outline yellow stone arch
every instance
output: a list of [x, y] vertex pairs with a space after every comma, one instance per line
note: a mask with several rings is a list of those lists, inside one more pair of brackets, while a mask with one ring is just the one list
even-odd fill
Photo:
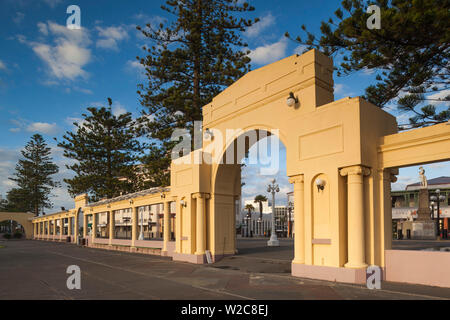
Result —
[[[203, 108], [203, 143], [201, 148], [171, 162], [171, 187], [134, 195], [133, 203], [125, 196], [103, 203], [88, 204], [86, 195], [75, 197], [75, 210], [36, 218], [32, 222], [41, 226], [50, 221], [75, 216], [81, 207], [85, 214], [83, 224], [87, 230], [87, 216], [106, 211], [110, 213], [115, 209], [134, 208], [133, 217], [137, 221], [137, 206], [164, 202], [164, 222], [169, 223], [169, 202], [176, 202], [175, 239], [173, 259], [195, 263], [206, 263], [208, 250], [213, 261], [235, 253], [236, 245], [234, 235], [236, 208], [233, 203], [240, 194], [240, 167], [235, 163], [221, 163], [224, 154], [241, 136], [253, 131], [259, 132], [278, 130], [276, 134], [286, 148], [287, 174], [294, 190], [294, 258], [292, 262], [292, 274], [296, 276], [355, 283], [365, 283], [367, 265], [377, 265], [383, 269], [383, 277], [391, 280], [430, 284], [450, 287], [450, 279], [427, 282], [431, 275], [439, 275], [439, 268], [450, 268], [450, 258], [444, 261], [433, 253], [426, 253], [433, 257], [409, 256], [420, 269], [403, 272], [414, 279], [400, 277], [393, 261], [404, 255], [391, 250], [392, 234], [390, 192], [390, 184], [395, 178], [399, 167], [429, 162], [450, 160], [450, 126], [444, 124], [398, 133], [395, 117], [359, 97], [334, 100], [333, 61], [314, 49], [301, 55], [295, 55], [250, 72], [217, 96]], [[167, 227], [164, 232], [164, 244], [162, 254], [168, 254], [169, 234]], [[137, 239], [137, 223], [134, 221], [131, 247]], [[293, 96], [297, 101], [294, 106], [288, 107], [286, 99]], [[317, 187], [317, 178], [325, 181], [323, 189]], [[236, 132], [227, 136], [227, 129]], [[430, 263], [424, 268], [422, 262]]]
[[33, 230], [32, 219], [34, 218], [34, 214], [30, 213], [12, 212], [0, 212], [0, 221], [11, 220], [13, 220], [17, 222], [22, 225], [25, 231], [26, 238], [28, 239], [32, 239], [34, 234]]
[[[214, 260], [235, 252], [234, 227], [235, 212], [233, 202], [240, 194], [240, 170], [237, 165], [218, 163], [224, 153], [236, 140], [238, 134], [225, 138], [227, 130], [242, 130], [240, 134], [255, 130], [279, 130], [277, 135], [287, 149], [287, 173], [294, 188], [295, 256], [292, 265], [292, 275], [344, 282], [365, 282], [367, 265], [377, 265], [386, 270], [386, 251], [391, 249], [392, 228], [391, 224], [390, 183], [397, 171], [397, 166], [450, 159], [450, 126], [440, 125], [398, 134], [396, 118], [359, 97], [334, 101], [333, 88], [333, 65], [331, 60], [316, 50], [312, 50], [300, 56], [296, 55], [250, 72], [216, 97], [203, 108], [203, 133], [207, 132], [210, 138], [203, 141], [203, 147], [182, 158], [173, 161], [171, 168], [171, 194], [177, 199], [188, 199], [177, 207], [177, 243], [174, 259], [198, 263], [205, 263], [205, 251], [209, 250]], [[286, 100], [292, 94], [299, 100], [294, 107], [287, 107]], [[326, 181], [323, 191], [316, 188], [316, 182], [319, 178]], [[223, 140], [223, 147], [212, 148], [217, 137]], [[198, 163], [196, 159], [212, 159], [217, 161]]]

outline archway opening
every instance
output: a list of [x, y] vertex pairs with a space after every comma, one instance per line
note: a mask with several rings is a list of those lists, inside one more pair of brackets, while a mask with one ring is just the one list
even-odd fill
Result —
[[78, 230], [75, 230], [75, 231], [79, 237], [83, 237], [84, 225], [84, 213], [82, 209], [83, 208], [79, 208], [77, 212], [77, 218], [76, 216], [78, 226]]
[[[432, 163], [418, 164], [399, 168], [399, 173], [395, 182], [391, 184], [392, 229], [392, 248], [399, 250], [423, 250], [438, 251], [450, 247], [450, 242], [442, 241], [450, 239], [449, 225], [450, 219], [450, 161], [440, 161]], [[425, 223], [418, 223], [425, 220]]]
[[[293, 189], [288, 180], [286, 173], [286, 147], [277, 135], [266, 130], [249, 130], [235, 138], [233, 142], [229, 145], [216, 172], [214, 186], [214, 205], [217, 213], [215, 219], [219, 220], [217, 225], [226, 230], [219, 236], [219, 243], [221, 235], [225, 239], [233, 238], [235, 255], [224, 259], [217, 263], [217, 267], [226, 266], [243, 269], [252, 272], [291, 273], [291, 265], [294, 255], [293, 226], [294, 222]], [[271, 238], [272, 228], [277, 235], [278, 246], [269, 246], [268, 242]], [[275, 205], [272, 193], [268, 189], [269, 185], [274, 185]], [[234, 225], [230, 226], [224, 223], [230, 220], [234, 221]], [[234, 214], [233, 219], [227, 219], [229, 214]], [[223, 246], [225, 248], [230, 245], [224, 241]], [[273, 209], [275, 214], [272, 220]], [[273, 220], [276, 225], [272, 227]]]
[[26, 238], [26, 234], [25, 227], [17, 221], [15, 220], [9, 219], [11, 220], [6, 220], [0, 221], [0, 239], [13, 239], [11, 238], [20, 239], [24, 239]]

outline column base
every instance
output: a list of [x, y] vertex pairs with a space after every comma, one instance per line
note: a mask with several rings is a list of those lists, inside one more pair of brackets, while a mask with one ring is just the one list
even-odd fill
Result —
[[268, 246], [274, 247], [276, 246], [277, 248], [280, 244], [279, 245], [279, 240], [275, 239], [271, 239], [267, 242]]
[[366, 269], [364, 268], [355, 269], [338, 267], [322, 266], [300, 264], [293, 262], [291, 266], [292, 274], [293, 276], [314, 279], [337, 282], [349, 283], [358, 284], [366, 284]]
[[356, 264], [348, 262], [344, 266], [345, 268], [354, 269], [367, 268], [368, 266], [369, 265], [364, 263], [360, 264]]
[[178, 253], [174, 253], [172, 258], [173, 258], [174, 261], [180, 261], [192, 263], [197, 264], [203, 264], [207, 263], [206, 258], [207, 257], [203, 254], [190, 254]]

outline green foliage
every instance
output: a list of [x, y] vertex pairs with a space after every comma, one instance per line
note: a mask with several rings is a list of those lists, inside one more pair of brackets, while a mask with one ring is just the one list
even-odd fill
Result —
[[24, 235], [20, 232], [16, 232], [13, 234], [13, 238], [17, 239], [21, 239], [23, 236]]
[[138, 140], [140, 129], [138, 124], [132, 118], [131, 113], [125, 113], [118, 116], [114, 115], [111, 110], [112, 100], [108, 98], [109, 107], [102, 107], [98, 108], [92, 107], [87, 108], [89, 114], [83, 114], [83, 121], [79, 123], [75, 122], [76, 132], [67, 131], [63, 137], [64, 141], [58, 142], [58, 146], [64, 149], [64, 156], [75, 161], [66, 167], [75, 172], [75, 177], [63, 180], [69, 185], [69, 193], [73, 196], [82, 193], [88, 193], [91, 201], [96, 201], [102, 198], [110, 198], [118, 196], [122, 193], [127, 193], [137, 191], [142, 187], [142, 182], [138, 175], [136, 165], [142, 148]]
[[[448, 103], [437, 109], [428, 101], [450, 101], [450, 95], [441, 94], [440, 98], [430, 98], [429, 93], [440, 93], [447, 92], [449, 85], [450, 4], [449, 0], [381, 0], [375, 1], [353, 0], [343, 0], [339, 9], [335, 12], [336, 22], [332, 18], [321, 24], [321, 36], [319, 40], [302, 26], [307, 36], [306, 41], [297, 36], [294, 40], [311, 48], [317, 48], [329, 55], [343, 54], [342, 61], [337, 69], [338, 75], [344, 75], [361, 70], [372, 69], [378, 73], [376, 77], [377, 82], [366, 89], [365, 97], [374, 104], [383, 107], [399, 98], [397, 109], [413, 114], [408, 126], [413, 127], [425, 126], [450, 120], [450, 107]], [[381, 29], [368, 30], [366, 23], [371, 14], [365, 12], [370, 4], [378, 5], [381, 9]]]
[[159, 183], [168, 184], [171, 151], [174, 145], [170, 140], [174, 128], [186, 128], [193, 134], [193, 123], [202, 119], [202, 107], [211, 101], [214, 96], [248, 72], [250, 59], [242, 49], [248, 45], [241, 41], [240, 33], [255, 22], [242, 18], [243, 14], [255, 9], [247, 4], [236, 0], [168, 0], [161, 8], [174, 20], [170, 23], [162, 23], [156, 27], [148, 24], [143, 28], [138, 25], [137, 29], [153, 44], [143, 47], [146, 56], [136, 58], [144, 66], [148, 82], [138, 86], [140, 102], [144, 109], [142, 121], [146, 123], [146, 134], [154, 141], [150, 149], [150, 154], [144, 162], [148, 168], [150, 179], [155, 185]]
[[18, 187], [11, 190], [7, 193], [7, 198], [6, 211], [21, 211], [26, 212], [30, 211], [37, 215], [45, 208], [52, 208], [53, 205], [49, 198], [52, 189], [59, 186], [59, 183], [53, 180], [51, 176], [59, 172], [57, 165], [52, 162], [51, 153], [51, 149], [49, 148], [41, 135], [35, 134], [21, 152], [23, 159], [20, 159], [15, 169], [14, 177], [9, 179], [17, 183]]
[[251, 217], [251, 215], [255, 208], [254, 209], [253, 205], [249, 204], [247, 204], [244, 209], [247, 210], [248, 214], [246, 215], [249, 217]]
[[6, 239], [11, 239], [12, 235], [9, 233], [7, 233], [2, 236]]
[[267, 201], [267, 197], [266, 197], [263, 195], [257, 195], [254, 200], [255, 203], [259, 203], [260, 219], [262, 220], [263, 209], [263, 205], [262, 203], [266, 201]]

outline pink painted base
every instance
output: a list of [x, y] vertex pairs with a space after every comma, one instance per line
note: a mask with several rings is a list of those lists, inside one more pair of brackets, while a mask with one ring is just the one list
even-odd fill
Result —
[[450, 288], [450, 279], [448, 272], [450, 269], [450, 252], [429, 251], [407, 250], [385, 250], [386, 272], [386, 280], [396, 282], [404, 282], [408, 283], [442, 287], [446, 287]]
[[292, 275], [298, 277], [338, 282], [361, 284], [366, 284], [366, 268], [357, 269], [338, 267], [319, 266], [294, 263], [292, 263]]
[[206, 256], [204, 255], [187, 254], [173, 253], [172, 259], [175, 261], [180, 261], [192, 263], [197, 264], [202, 264], [206, 263]]

